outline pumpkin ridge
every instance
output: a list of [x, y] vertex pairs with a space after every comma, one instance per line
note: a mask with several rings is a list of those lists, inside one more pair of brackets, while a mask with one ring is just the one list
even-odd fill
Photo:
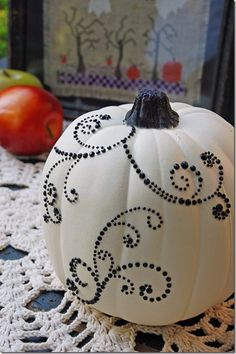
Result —
[[[129, 203], [130, 195], [129, 197], [130, 185], [130, 180], [132, 168], [132, 165], [130, 164], [128, 159], [126, 159], [126, 164], [127, 162], [128, 168], [127, 179], [126, 188], [124, 188], [126, 197], [124, 205], [125, 208], [122, 210], [128, 210], [129, 208]], [[128, 263], [126, 262], [124, 262], [124, 253], [122, 252], [120, 252], [119, 263], [119, 265], [124, 264]], [[136, 133], [132, 140], [132, 144], [134, 144], [138, 137], [138, 132], [136, 132]], [[125, 236], [126, 224], [123, 228], [122, 233], [123, 238]], [[121, 289], [120, 288], [120, 284], [121, 283], [117, 282], [117, 290]], [[119, 301], [115, 303], [117, 307], [120, 307], [120, 303]], [[124, 246], [123, 241], [121, 244], [121, 250]], [[121, 307], [120, 312], [121, 314], [123, 313], [123, 309]], [[127, 225], [126, 213], [125, 215], [125, 222]], [[118, 291], [114, 293], [116, 293], [116, 298], [119, 293]], [[117, 315], [119, 312], [119, 311], [117, 311]]]
[[[225, 296], [222, 295], [225, 293], [225, 289], [227, 289], [229, 288], [228, 284], [230, 283], [230, 272], [232, 261], [232, 254], [229, 252], [228, 252], [230, 256], [228, 260], [228, 266], [227, 273], [227, 277], [225, 277], [225, 282], [222, 286], [222, 291], [220, 296], [219, 294], [219, 298], [216, 303], [217, 304], [225, 300]], [[228, 217], [229, 219], [228, 224], [230, 225], [229, 228], [232, 229], [232, 227], [233, 223], [232, 222], [232, 213], [230, 213]], [[228, 249], [230, 250], [232, 247], [232, 238], [230, 237], [228, 237], [228, 245], [229, 243]], [[228, 195], [225, 190], [224, 188], [224, 184], [223, 183], [222, 188], [224, 194]], [[231, 230], [231, 233], [229, 234], [233, 235], [234, 234], [233, 230]], [[225, 229], [227, 226], [229, 225], [225, 225]], [[228, 234], [226, 231], [225, 234]]]
[[[199, 277], [200, 269], [199, 265], [200, 261], [200, 257], [201, 247], [205, 244], [201, 241], [203, 236], [201, 222], [202, 224], [201, 212], [200, 208], [193, 208], [196, 210], [192, 210], [192, 213], [195, 213], [198, 220], [199, 221], [194, 224], [198, 226], [198, 230], [200, 230], [201, 231], [196, 231], [196, 226], [195, 226], [194, 230], [195, 240], [196, 238], [196, 243], [194, 243], [198, 245], [196, 252], [198, 254], [194, 254], [194, 257], [192, 257], [192, 263], [193, 261], [195, 266], [193, 271], [192, 272], [191, 277], [188, 278], [192, 279], [191, 286], [188, 288], [190, 289], [188, 299], [186, 302], [186, 305], [181, 317], [185, 320], [187, 318], [186, 314], [189, 313], [192, 305], [193, 297], [193, 293], [194, 295], [196, 290], [195, 290], [198, 283], [197, 281]], [[192, 269], [193, 265], [190, 266], [188, 267]], [[188, 236], [192, 238], [192, 234]]]
[[[179, 142], [184, 140], [185, 139], [180, 139], [182, 140], [178, 141], [174, 138], [176, 138], [177, 130], [166, 130], [166, 129], [161, 131], [162, 134], [168, 136], [178, 148], [182, 157], [182, 160], [190, 160], [186, 157], [186, 153], [185, 150], [181, 144]], [[181, 316], [181, 318], [184, 318], [186, 312], [188, 311], [192, 293], [193, 293], [192, 286], [189, 286], [189, 292], [188, 301], [186, 301], [186, 304], [182, 311]], [[197, 256], [193, 255], [195, 256], [191, 258], [195, 265], [194, 270], [191, 275], [188, 280], [188, 283], [190, 278], [193, 285], [194, 283], [196, 278], [192, 275], [195, 275], [197, 266], [198, 265], [197, 260], [198, 260]], [[163, 238], [161, 244], [161, 253], [160, 253], [165, 259], [164, 251], [162, 251], [166, 249], [165, 242], [166, 238], [165, 231], [164, 229]], [[162, 214], [164, 219], [168, 218], [168, 203], [162, 203], [164, 210], [162, 208]], [[160, 168], [161, 172], [161, 179], [162, 180], [158, 183], [163, 187], [163, 183], [161, 181], [164, 181], [165, 181], [165, 170], [164, 172], [162, 168]], [[198, 219], [200, 219], [199, 214], [199, 208], [193, 208], [192, 211], [193, 213], [197, 213], [198, 217]], [[154, 139], [156, 143], [157, 147], [158, 145], [157, 134], [156, 135], [154, 130], [153, 133]], [[198, 234], [194, 229], [195, 236], [196, 234], [196, 239], [198, 238]], [[161, 152], [158, 146], [156, 151], [159, 151], [160, 156]], [[193, 268], [192, 265], [188, 268], [191, 269]], [[162, 259], [159, 263], [163, 264]], [[195, 185], [195, 180], [193, 177], [194, 183]], [[198, 254], [200, 252], [198, 247]], [[173, 269], [171, 273], [175, 273], [173, 271]], [[160, 158], [157, 160], [160, 161]], [[184, 285], [183, 283], [183, 287], [184, 289]], [[195, 263], [194, 261], [195, 258]]]

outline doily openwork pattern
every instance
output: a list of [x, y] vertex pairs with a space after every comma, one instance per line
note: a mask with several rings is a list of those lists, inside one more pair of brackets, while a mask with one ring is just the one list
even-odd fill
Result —
[[[233, 350], [234, 336], [234, 302], [232, 298], [223, 303], [211, 308], [205, 313], [187, 321], [183, 321], [173, 325], [159, 327], [136, 325], [101, 313], [80, 302], [69, 291], [65, 291], [56, 276], [50, 263], [41, 229], [42, 221], [40, 210], [40, 190], [41, 174], [44, 162], [25, 163], [17, 159], [0, 148], [0, 352], [30, 352], [34, 351], [55, 352], [131, 352], [135, 351], [186, 352], [224, 352]], [[58, 303], [53, 300], [53, 294], [57, 294]], [[51, 297], [52, 303], [44, 303]]]

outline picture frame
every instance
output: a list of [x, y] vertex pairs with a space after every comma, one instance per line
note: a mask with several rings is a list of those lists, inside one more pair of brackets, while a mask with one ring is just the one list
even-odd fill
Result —
[[[234, 52], [234, 5], [232, 0], [210, 0], [210, 12], [206, 38], [205, 55], [201, 85], [201, 97], [199, 105], [212, 110], [219, 114], [232, 124], [234, 124]], [[44, 24], [43, 17], [43, 0], [34, 1], [32, 0], [10, 0], [9, 17], [9, 66], [15, 69], [19, 69], [28, 71], [36, 75], [44, 82], [44, 47], [43, 28]], [[113, 100], [99, 99], [95, 97], [82, 97], [78, 95], [71, 95], [70, 97], [58, 96], [63, 106], [66, 115], [70, 120], [85, 112], [94, 109], [107, 105], [120, 104], [117, 100]], [[50, 85], [45, 87], [50, 90]]]

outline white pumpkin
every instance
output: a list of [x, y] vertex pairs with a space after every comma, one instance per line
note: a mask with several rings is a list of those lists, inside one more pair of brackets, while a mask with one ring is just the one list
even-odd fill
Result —
[[233, 229], [234, 221], [233, 200], [234, 196], [233, 177], [233, 127], [212, 111], [182, 103], [171, 103], [171, 109], [164, 93], [145, 91], [139, 94], [134, 104], [107, 107], [83, 115], [71, 123], [52, 150], [45, 165], [42, 190], [43, 196], [44, 232], [51, 261], [60, 280], [82, 301], [105, 313], [133, 322], [148, 325], [166, 325], [195, 316], [211, 306], [223, 302], [234, 290], [233, 263]]

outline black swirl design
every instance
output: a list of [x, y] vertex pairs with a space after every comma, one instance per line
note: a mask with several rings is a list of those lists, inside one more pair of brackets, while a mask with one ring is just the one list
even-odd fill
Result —
[[[103, 154], [111, 150], [116, 147], [121, 146], [125, 143], [131, 138], [133, 137], [136, 131], [135, 127], [128, 127], [129, 132], [126, 136], [110, 145], [106, 146], [102, 145], [95, 145], [87, 144], [86, 141], [89, 136], [96, 133], [100, 129], [102, 128], [102, 121], [110, 120], [112, 116], [105, 114], [101, 115], [97, 114], [84, 118], [79, 121], [76, 125], [73, 132], [73, 136], [74, 138], [80, 146], [91, 150], [89, 153], [79, 154], [68, 152], [63, 151], [56, 146], [55, 150], [57, 154], [66, 156], [70, 156], [76, 159], [77, 157], [82, 156], [85, 158], [89, 157], [93, 157], [97, 155]], [[82, 140], [82, 137], [85, 137], [85, 141]]]
[[[179, 191], [186, 191], [190, 188], [190, 183], [189, 178], [184, 176], [181, 172], [189, 171], [190, 173], [191, 174], [195, 176], [197, 184], [197, 191], [192, 195], [192, 199], [196, 198], [201, 191], [202, 187], [203, 179], [201, 176], [201, 172], [197, 169], [195, 165], [189, 165], [187, 161], [184, 161], [179, 164], [177, 163], [174, 164], [173, 169], [170, 170], [170, 179], [174, 188], [178, 190]], [[180, 179], [181, 185], [175, 182], [175, 177], [178, 173], [180, 175]]]
[[79, 195], [75, 188], [70, 188], [72, 189], [68, 190], [68, 179], [72, 170], [77, 164], [80, 158], [79, 156], [76, 161], [73, 161], [73, 162], [69, 168], [67, 172], [65, 177], [63, 191], [65, 196], [68, 201], [68, 202], [72, 203], [76, 203], [78, 201], [79, 197]]
[[[71, 164], [65, 176], [64, 183], [63, 192], [68, 202], [74, 204], [79, 201], [79, 191], [74, 188], [68, 188], [68, 180], [71, 172], [81, 159], [86, 159], [95, 158], [100, 155], [110, 151], [114, 148], [123, 147], [125, 153], [133, 168], [143, 184], [160, 198], [170, 203], [191, 207], [207, 202], [213, 199], [219, 199], [211, 210], [214, 217], [218, 220], [223, 220], [227, 218], [230, 213], [231, 205], [228, 196], [222, 190], [222, 186], [224, 178], [224, 169], [219, 158], [209, 151], [204, 152], [199, 156], [206, 168], [216, 168], [216, 173], [218, 180], [215, 190], [210, 194], [205, 196], [201, 196], [203, 184], [207, 182], [202, 178], [202, 172], [192, 163], [188, 161], [181, 161], [175, 162], [169, 171], [169, 176], [173, 190], [167, 191], [160, 187], [156, 182], [151, 180], [147, 173], [141, 169], [134, 157], [128, 144], [129, 140], [137, 133], [135, 127], [129, 127], [129, 133], [121, 139], [108, 146], [87, 144], [86, 141], [91, 135], [102, 129], [102, 122], [112, 120], [111, 116], [107, 114], [93, 114], [80, 120], [74, 128], [73, 135], [74, 138], [80, 146], [86, 149], [83, 153], [79, 153], [64, 151], [55, 146], [54, 150], [61, 159], [53, 165], [46, 177], [44, 185], [44, 203], [45, 209], [44, 222], [60, 223], [62, 220], [61, 212], [57, 204], [57, 191], [56, 187], [50, 180], [51, 174], [58, 165], [66, 161], [70, 160]], [[130, 233], [124, 236], [123, 240], [126, 247], [130, 248], [137, 247], [140, 237], [139, 233], [129, 225], [125, 225], [130, 229]], [[193, 179], [195, 189], [193, 194], [189, 196], [189, 192]], [[148, 226], [151, 227], [151, 221], [149, 220]], [[158, 224], [153, 226], [158, 228]]]
[[[54, 223], [54, 224], [58, 224], [61, 223], [62, 219], [61, 213], [58, 207], [56, 206], [58, 197], [57, 190], [53, 183], [46, 183], [45, 181], [43, 195], [44, 196], [43, 201], [44, 199], [44, 207], [46, 212], [43, 216], [44, 222], [48, 223], [50, 221]], [[49, 175], [47, 175], [47, 178], [49, 178]]]
[[210, 194], [201, 198], [199, 196], [204, 182], [200, 170], [198, 170], [194, 164], [189, 164], [186, 160], [179, 163], [175, 163], [173, 167], [169, 172], [173, 187], [181, 191], [186, 192], [190, 186], [188, 178], [183, 175], [179, 178], [183, 179], [186, 184], [180, 187], [174, 180], [174, 176], [177, 172], [181, 171], [189, 171], [195, 178], [197, 182], [197, 189], [193, 195], [190, 198], [182, 196], [175, 195], [165, 191], [165, 190], [160, 187], [153, 181], [147, 175], [140, 167], [135, 160], [127, 144], [124, 144], [123, 147], [128, 159], [129, 159], [132, 166], [143, 183], [146, 186], [151, 190], [157, 195], [167, 201], [174, 204], [177, 203], [184, 206], [193, 206], [204, 203], [214, 198], [220, 198], [224, 201], [225, 205], [224, 211], [218, 209], [222, 207], [214, 207], [212, 212], [215, 218], [219, 220], [223, 220], [229, 215], [231, 206], [229, 202], [229, 198], [225, 194], [220, 192], [223, 183], [224, 177], [224, 170], [220, 160], [212, 153], [208, 151], [201, 154], [200, 157], [203, 162], [208, 168], [212, 167], [216, 164], [218, 171], [218, 184], [216, 189]]
[[[139, 206], [137, 207], [131, 208], [117, 215], [104, 226], [95, 240], [93, 255], [93, 267], [90, 266], [80, 258], [73, 258], [70, 263], [69, 266], [72, 278], [67, 278], [66, 282], [68, 287], [79, 299], [88, 304], [94, 304], [98, 302], [104, 290], [111, 279], [117, 279], [121, 281], [120, 291], [125, 295], [131, 295], [136, 293], [140, 296], [142, 300], [152, 303], [156, 301], [158, 302], [166, 298], [171, 291], [172, 281], [168, 273], [159, 266], [152, 263], [144, 262], [130, 262], [126, 264], [116, 265], [114, 258], [110, 252], [104, 248], [106, 243], [105, 241], [108, 231], [111, 231], [111, 228], [121, 226], [125, 226], [133, 231], [134, 235], [127, 234], [123, 238], [123, 246], [133, 248], [139, 246], [141, 238], [141, 235], [138, 229], [126, 220], [128, 215], [137, 212], [146, 213], [147, 222], [147, 226], [152, 228], [154, 232], [158, 228], [162, 227], [163, 221], [161, 215], [153, 209]], [[163, 292], [155, 294], [153, 285], [149, 284], [135, 284], [126, 274], [126, 272], [136, 268], [140, 268], [140, 271], [154, 272], [157, 276], [157, 284], [158, 282], [158, 276], [164, 279], [165, 286]], [[93, 284], [96, 290], [94, 296], [90, 299], [86, 299], [81, 295], [82, 289], [88, 286], [88, 283], [83, 282], [80, 278], [78, 274], [82, 269], [89, 273], [91, 277], [86, 277], [93, 280]], [[99, 262], [102, 262], [103, 270], [105, 269], [106, 274], [101, 278], [98, 265]], [[159, 222], [154, 227], [151, 223], [151, 218], [155, 219]]]
[[[47, 223], [51, 222], [55, 224], [60, 224], [62, 220], [62, 217], [60, 209], [58, 205], [58, 194], [57, 189], [54, 184], [50, 180], [52, 174], [60, 165], [75, 158], [74, 156], [67, 156], [59, 160], [54, 164], [49, 170], [45, 178], [43, 189], [43, 199], [44, 203], [45, 213], [43, 217], [44, 222]], [[66, 174], [65, 178], [64, 187], [64, 192], [68, 201], [71, 203], [75, 203], [78, 199], [78, 193], [73, 187], [70, 191], [71, 196], [70, 198], [67, 189], [67, 181], [71, 171], [72, 167], [70, 167]], [[77, 155], [77, 163], [80, 159]]]

